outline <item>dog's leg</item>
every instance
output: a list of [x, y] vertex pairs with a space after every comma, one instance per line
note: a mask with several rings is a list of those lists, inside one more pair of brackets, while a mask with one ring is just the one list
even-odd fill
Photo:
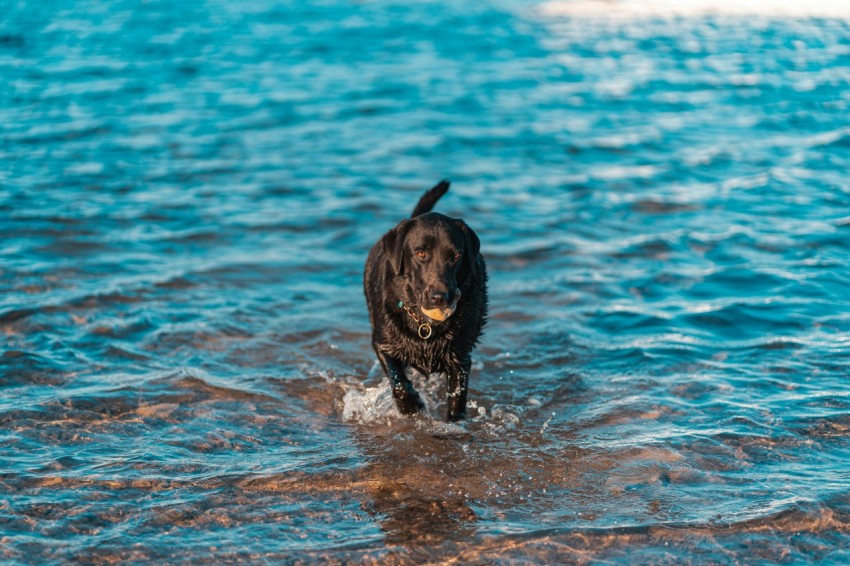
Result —
[[424, 408], [424, 404], [419, 395], [406, 375], [403, 363], [399, 360], [388, 355], [377, 348], [375, 348], [379, 361], [391, 383], [392, 391], [399, 412], [405, 415], [415, 414]]
[[448, 372], [447, 387], [447, 420], [452, 422], [461, 420], [465, 418], [466, 410], [468, 383], [468, 378], [471, 368], [471, 358], [467, 356], [463, 359], [456, 366], [449, 368]]

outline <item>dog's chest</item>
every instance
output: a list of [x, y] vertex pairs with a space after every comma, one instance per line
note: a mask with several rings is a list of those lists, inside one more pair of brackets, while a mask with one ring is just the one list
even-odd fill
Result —
[[392, 356], [416, 368], [430, 373], [446, 371], [446, 364], [450, 361], [451, 347], [450, 336], [443, 335], [427, 339], [405, 336], [395, 344], [388, 344], [383, 349]]

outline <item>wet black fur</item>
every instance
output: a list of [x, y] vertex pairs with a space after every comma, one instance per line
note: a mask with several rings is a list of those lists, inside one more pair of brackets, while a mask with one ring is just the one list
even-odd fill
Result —
[[[477, 235], [461, 220], [430, 212], [436, 202], [448, 190], [449, 182], [443, 181], [423, 195], [415, 208], [411, 219], [404, 220], [382, 237], [371, 249], [365, 265], [364, 289], [372, 326], [372, 345], [390, 382], [397, 407], [402, 414], [413, 414], [424, 408], [421, 399], [406, 375], [406, 367], [411, 367], [425, 374], [440, 372], [447, 374], [447, 420], [459, 421], [465, 416], [471, 353], [481, 335], [487, 314], [486, 268]], [[452, 303], [457, 298], [455, 313], [443, 322], [431, 320], [419, 311], [418, 304], [428, 308]], [[426, 340], [419, 336], [419, 325], [398, 302], [410, 307], [422, 321], [430, 323], [432, 335]], [[414, 254], [418, 249], [428, 254], [425, 260], [417, 258]]]

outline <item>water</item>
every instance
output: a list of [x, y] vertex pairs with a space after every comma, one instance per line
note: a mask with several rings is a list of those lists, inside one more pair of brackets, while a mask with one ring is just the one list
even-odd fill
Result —
[[[573, 13], [564, 4], [512, 2], [111, 2], [7, 2], [0, 6], [0, 485], [0, 561], [13, 563], [148, 561], [191, 562], [627, 562], [849, 561], [850, 555], [850, 384], [850, 270], [847, 266], [850, 230], [850, 25], [846, 20], [745, 14]], [[421, 191], [447, 176], [454, 185], [437, 210], [464, 219], [478, 232], [489, 268], [492, 317], [474, 359], [468, 421], [456, 426], [442, 422], [442, 379], [416, 376], [429, 410], [413, 420], [397, 416], [371, 351], [360, 273], [370, 244], [411, 210]]]

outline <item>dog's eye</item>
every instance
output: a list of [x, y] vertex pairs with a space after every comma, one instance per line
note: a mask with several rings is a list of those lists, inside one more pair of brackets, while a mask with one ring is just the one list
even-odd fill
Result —
[[415, 251], [415, 255], [418, 259], [423, 260], [427, 259], [428, 255], [427, 252], [419, 250], [421, 251]]
[[458, 251], [455, 251], [452, 256], [451, 262], [454, 263], [458, 262], [461, 258], [462, 257], [462, 253]]

